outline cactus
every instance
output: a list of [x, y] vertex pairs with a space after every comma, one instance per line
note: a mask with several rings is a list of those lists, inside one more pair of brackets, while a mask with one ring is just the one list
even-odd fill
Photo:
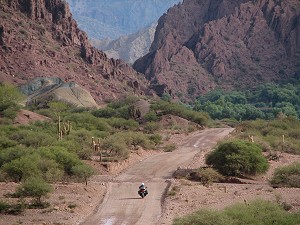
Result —
[[100, 163], [102, 160], [102, 154], [100, 150], [100, 138], [98, 138], [97, 143], [94, 138], [93, 136], [92, 138], [92, 143], [91, 144], [92, 148], [95, 152], [99, 152], [100, 158]]
[[72, 127], [71, 128], [71, 124], [70, 121], [66, 121], [68, 122], [66, 123], [61, 124], [60, 117], [59, 115], [58, 118], [58, 123], [57, 127], [58, 139], [61, 140], [62, 140], [63, 136], [68, 135], [69, 135]]

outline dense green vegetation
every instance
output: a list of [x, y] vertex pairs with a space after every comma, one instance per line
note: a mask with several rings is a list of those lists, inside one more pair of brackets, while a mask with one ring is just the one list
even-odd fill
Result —
[[15, 118], [16, 114], [20, 107], [19, 108], [18, 102], [24, 97], [20, 93], [17, 88], [10, 84], [6, 83], [0, 83], [0, 117], [4, 117], [4, 118], [0, 120], [0, 124], [3, 123], [7, 123], [11, 122], [12, 119]]
[[296, 162], [292, 164], [287, 166], [280, 167], [276, 169], [272, 179], [271, 181], [271, 185], [274, 187], [291, 187], [300, 188], [300, 162]]
[[230, 118], [238, 120], [244, 120], [265, 119], [269, 120], [276, 118], [279, 113], [282, 113], [288, 116], [292, 116], [300, 118], [300, 81], [295, 81], [294, 83], [280, 84], [266, 84], [259, 86], [254, 90], [225, 92], [220, 90], [215, 90], [203, 96], [200, 96], [194, 104], [194, 109], [198, 111], [201, 110], [205, 111], [214, 119], [219, 119]]
[[268, 225], [272, 224], [277, 225], [295, 225], [300, 223], [300, 213], [295, 213], [293, 214], [286, 211], [278, 204], [267, 201], [260, 200], [256, 200], [248, 204], [240, 203], [229, 207], [222, 211], [216, 211], [205, 209], [203, 209], [193, 214], [179, 219], [175, 219], [173, 224], [176, 225], [225, 225], [223, 224], [232, 225], [238, 225], [242, 224], [255, 225]]
[[222, 174], [232, 176], [249, 175], [253, 175], [265, 172], [268, 168], [268, 163], [266, 158], [262, 154], [262, 150], [260, 146], [254, 143], [247, 142], [245, 141], [235, 140], [233, 141], [228, 141], [221, 144], [213, 151], [208, 155], [206, 159], [206, 163], [213, 166], [216, 169]]
[[[6, 84], [1, 84], [0, 91], [1, 126], [0, 137], [0, 181], [9, 180], [17, 182], [23, 182], [34, 177], [38, 177], [49, 183], [65, 180], [81, 180], [87, 183], [87, 179], [93, 174], [92, 168], [83, 163], [82, 159], [89, 160], [95, 152], [91, 145], [92, 139], [99, 140], [101, 150], [104, 151], [105, 160], [122, 160], [127, 158], [132, 150], [136, 150], [140, 146], [146, 149], [155, 149], [162, 139], [160, 135], [153, 133], [160, 128], [157, 122], [161, 115], [169, 114], [178, 115], [193, 120], [203, 126], [209, 120], [209, 116], [200, 112], [194, 112], [179, 104], [161, 101], [156, 102], [152, 102], [150, 111], [145, 117], [142, 125], [135, 120], [132, 114], [133, 106], [139, 99], [135, 97], [129, 97], [125, 99], [111, 103], [105, 108], [96, 110], [78, 109], [60, 102], [50, 102], [47, 108], [37, 109], [32, 109], [37, 112], [51, 118], [53, 122], [37, 122], [32, 124], [16, 126], [12, 125], [12, 120], [7, 120], [6, 112], [16, 108], [17, 103], [21, 96], [13, 86]], [[61, 127], [62, 132], [59, 136], [58, 127]], [[67, 125], [69, 127], [67, 132], [63, 130]], [[17, 113], [17, 109], [13, 112]], [[160, 112], [158, 116], [157, 111]]]
[[286, 152], [299, 155], [300, 153], [300, 122], [297, 118], [293, 117], [287, 117], [283, 116], [276, 119], [267, 121], [265, 120], [246, 121], [239, 124], [236, 128], [237, 134], [236, 132], [237, 138], [244, 139], [248, 139], [248, 136], [254, 136], [254, 141], [262, 146], [264, 151], [273, 152]]

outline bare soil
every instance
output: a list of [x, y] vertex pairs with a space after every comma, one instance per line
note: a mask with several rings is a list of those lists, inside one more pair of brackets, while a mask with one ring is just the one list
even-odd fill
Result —
[[[55, 190], [46, 200], [51, 206], [45, 209], [27, 209], [20, 215], [0, 215], [0, 225], [25, 224], [63, 224], [67, 225], [84, 224], [88, 225], [99, 224], [109, 225], [114, 224], [164, 224], [169, 225], [175, 217], [189, 214], [201, 208], [222, 209], [236, 202], [243, 202], [247, 205], [253, 199], [261, 198], [279, 202], [289, 206], [291, 211], [300, 212], [300, 188], [281, 188], [275, 189], [269, 186], [268, 181], [276, 167], [288, 164], [294, 161], [300, 161], [300, 156], [282, 154], [278, 161], [271, 161], [271, 167], [267, 174], [249, 180], [245, 180], [245, 184], [214, 184], [210, 187], [206, 187], [199, 183], [185, 180], [177, 180], [172, 178], [172, 174], [178, 167], [185, 168], [195, 168], [205, 165], [204, 160], [205, 156], [219, 140], [225, 138], [224, 130], [213, 129], [211, 130], [197, 131], [190, 134], [169, 134], [169, 143], [175, 143], [178, 147], [174, 152], [145, 151], [141, 149], [131, 155], [130, 159], [119, 164], [117, 163], [104, 167], [97, 162], [89, 162], [103, 175], [96, 175], [89, 180], [88, 185], [76, 183], [57, 184], [53, 186]], [[14, 202], [18, 200], [5, 197], [6, 193], [13, 193], [18, 184], [12, 183], [0, 183], [0, 200]], [[149, 190], [149, 195], [143, 200], [137, 194], [137, 187], [140, 182], [145, 182]], [[168, 190], [172, 190], [175, 186], [175, 195], [168, 195]]]

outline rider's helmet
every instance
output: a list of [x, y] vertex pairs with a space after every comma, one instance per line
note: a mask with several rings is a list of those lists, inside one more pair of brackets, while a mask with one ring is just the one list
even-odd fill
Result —
[[141, 186], [144, 186], [144, 183], [141, 183]]

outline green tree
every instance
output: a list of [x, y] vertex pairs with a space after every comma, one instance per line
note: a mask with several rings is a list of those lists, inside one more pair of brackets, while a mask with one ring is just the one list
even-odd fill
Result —
[[26, 155], [20, 158], [15, 159], [3, 165], [2, 170], [7, 174], [9, 178], [13, 179], [16, 182], [20, 182], [31, 177], [37, 176], [41, 176], [41, 174], [40, 170], [38, 166], [39, 164], [40, 157], [37, 153], [32, 155]]
[[16, 87], [8, 83], [0, 83], [0, 111], [2, 111], [6, 109], [12, 105], [17, 104], [22, 98], [23, 97]]
[[212, 152], [207, 156], [206, 161], [207, 165], [211, 165], [224, 175], [238, 175], [236, 176], [243, 175], [254, 175], [258, 173], [264, 173], [268, 168], [268, 163], [266, 159], [262, 154], [262, 150], [260, 146], [254, 143], [244, 141], [236, 140], [234, 141], [229, 141], [221, 144]]
[[27, 196], [35, 198], [35, 203], [38, 205], [42, 205], [42, 198], [52, 191], [52, 187], [41, 178], [39, 177], [33, 177], [31, 178], [26, 180], [23, 184], [18, 187], [16, 193], [17, 195], [27, 197]]
[[48, 105], [50, 109], [53, 113], [56, 119], [58, 120], [59, 116], [61, 116], [61, 113], [67, 110], [68, 108], [67, 104], [63, 102], [53, 101], [51, 102], [49, 102]]
[[87, 184], [88, 178], [92, 176], [95, 172], [94, 172], [93, 168], [92, 168], [89, 166], [85, 164], [80, 164], [82, 165], [77, 165], [73, 167], [72, 166], [72, 170], [73, 174], [79, 178], [84, 180], [87, 186]]

